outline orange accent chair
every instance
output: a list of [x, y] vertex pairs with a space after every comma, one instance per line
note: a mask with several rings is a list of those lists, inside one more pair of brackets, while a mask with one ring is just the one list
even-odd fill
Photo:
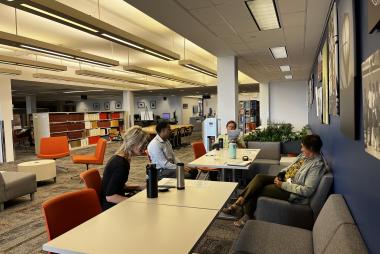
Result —
[[[193, 151], [194, 155], [194, 159], [197, 159], [206, 154], [206, 150], [203, 142], [199, 141], [198, 142], [194, 142], [191, 144], [192, 146]], [[204, 179], [204, 180], [209, 178], [209, 173], [212, 172], [218, 172], [222, 169], [215, 168], [211, 168], [201, 167], [197, 169], [199, 170], [199, 172], [196, 179]]]
[[55, 137], [44, 137], [40, 139], [40, 149], [39, 153], [36, 157], [43, 159], [52, 159], [56, 160], [56, 159], [65, 157], [70, 155], [68, 140], [68, 136], [59, 136]]
[[90, 164], [102, 165], [103, 164], [106, 147], [107, 142], [105, 139], [101, 138], [97, 142], [95, 154], [79, 155], [74, 155], [73, 154], [72, 159], [75, 164], [86, 164], [86, 170], [88, 170]]
[[86, 171], [81, 173], [80, 176], [81, 180], [85, 183], [86, 187], [90, 189], [94, 189], [96, 192], [100, 200], [101, 197], [102, 183], [101, 177], [99, 171], [96, 169], [90, 169]]
[[42, 209], [45, 220], [47, 233], [50, 241], [53, 239], [99, 214], [102, 212], [101, 206], [95, 190], [91, 189], [84, 189], [78, 191], [66, 193], [45, 201], [42, 205]]

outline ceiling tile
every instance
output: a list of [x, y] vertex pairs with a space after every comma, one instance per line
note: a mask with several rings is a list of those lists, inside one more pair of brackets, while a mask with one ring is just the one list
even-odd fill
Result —
[[225, 22], [221, 17], [214, 7], [209, 7], [211, 8], [205, 8], [193, 10], [189, 11], [203, 24], [208, 25], [225, 24]]
[[285, 14], [281, 15], [282, 25], [284, 28], [297, 27], [304, 27], [305, 25], [305, 12], [296, 12], [298, 13]]
[[[283, 13], [288, 13], [304, 11], [306, 10], [306, 0], [277, 0], [277, 6], [280, 13], [285, 14]], [[315, 2], [319, 2], [319, 0], [312, 0]], [[310, 0], [309, 1], [310, 3]]]
[[182, 6], [189, 10], [197, 9], [202, 8], [208, 7], [212, 7], [212, 5], [209, 1], [205, 0], [190, 0], [192, 1], [186, 0], [177, 0]]

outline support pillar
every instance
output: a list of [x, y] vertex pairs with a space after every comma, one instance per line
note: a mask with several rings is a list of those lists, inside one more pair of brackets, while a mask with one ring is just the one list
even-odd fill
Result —
[[[13, 137], [12, 129], [13, 111], [12, 97], [11, 88], [11, 79], [4, 77], [0, 77], [0, 85], [1, 89], [0, 98], [0, 119], [3, 123], [3, 130], [4, 138], [1, 133], [0, 138], [1, 136], [0, 143], [0, 163], [14, 161]], [[3, 151], [6, 154], [3, 157]], [[5, 156], [5, 161], [2, 160]]]
[[131, 91], [123, 91], [123, 110], [125, 113], [124, 119], [125, 121], [125, 130], [129, 128], [134, 125], [134, 93]]
[[28, 127], [30, 123], [30, 118], [32, 118], [32, 116], [30, 117], [29, 118], [30, 114], [36, 113], [37, 112], [36, 97], [37, 96], [31, 96], [29, 95], [25, 97], [26, 101], [26, 115], [27, 123]]

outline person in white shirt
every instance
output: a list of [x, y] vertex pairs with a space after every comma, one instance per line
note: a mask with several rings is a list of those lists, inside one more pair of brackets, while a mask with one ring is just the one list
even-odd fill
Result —
[[[149, 156], [153, 164], [156, 164], [158, 171], [158, 179], [167, 178], [176, 178], [176, 164], [180, 162], [175, 156], [169, 139], [171, 134], [170, 126], [168, 122], [161, 122], [156, 125], [156, 129], [157, 135], [152, 140], [147, 147]], [[185, 178], [190, 179], [195, 179], [198, 173], [198, 170], [185, 167]]]

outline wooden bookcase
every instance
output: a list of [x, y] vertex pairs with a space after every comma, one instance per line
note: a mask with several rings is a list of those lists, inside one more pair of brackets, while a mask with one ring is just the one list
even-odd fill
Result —
[[60, 112], [38, 113], [33, 113], [33, 124], [36, 153], [39, 153], [39, 148], [40, 138], [44, 137], [63, 136], [67, 136], [69, 140], [70, 149], [81, 147], [86, 147], [90, 145], [96, 144], [99, 138], [103, 138], [108, 141], [119, 140], [124, 130], [124, 111], [109, 111], [105, 112]]
[[253, 129], [260, 125], [260, 112], [259, 101], [255, 100], [249, 100], [247, 101], [240, 101], [239, 120], [239, 127], [244, 133], [249, 132]]

